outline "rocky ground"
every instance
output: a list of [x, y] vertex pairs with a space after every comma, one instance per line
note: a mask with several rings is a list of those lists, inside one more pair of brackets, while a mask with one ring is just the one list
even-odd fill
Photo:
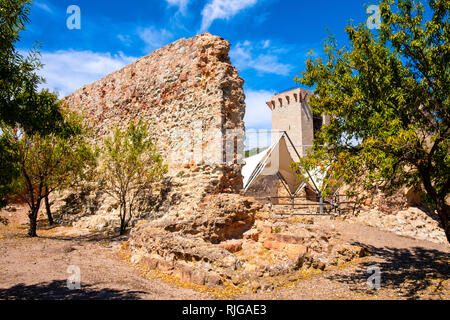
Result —
[[386, 231], [390, 231], [397, 234], [397, 235], [411, 237], [420, 240], [425, 240], [437, 243], [443, 243], [447, 242], [445, 234], [442, 228], [440, 228], [437, 216], [438, 215], [432, 214], [430, 210], [425, 211], [417, 207], [411, 207], [388, 214], [381, 214], [377, 209], [363, 210], [357, 216], [353, 217], [349, 220], [375, 227]]
[[[127, 249], [127, 237], [117, 237], [70, 227], [49, 228], [44, 218], [40, 220], [37, 239], [29, 239], [26, 235], [26, 209], [19, 207], [16, 212], [1, 211], [0, 216], [9, 220], [8, 226], [0, 225], [0, 299], [213, 299], [217, 298], [240, 299], [448, 299], [450, 295], [449, 275], [450, 247], [447, 243], [437, 243], [401, 236], [356, 222], [341, 221], [327, 217], [311, 217], [311, 226], [325, 230], [333, 230], [343, 240], [351, 245], [366, 248], [372, 254], [335, 266], [330, 265], [324, 272], [319, 268], [291, 275], [277, 288], [263, 287], [258, 283], [252, 283], [248, 291], [229, 287], [216, 289], [185, 282], [157, 271], [142, 268]], [[80, 267], [82, 284], [80, 290], [68, 290], [66, 284], [68, 276], [67, 269], [71, 264]], [[381, 273], [381, 290], [368, 289], [367, 280], [370, 275], [366, 270], [371, 266], [379, 266]], [[278, 235], [278, 227], [284, 223], [282, 219], [273, 228]], [[262, 243], [263, 247], [274, 245], [273, 235], [271, 245]], [[266, 275], [262, 275], [260, 283], [264, 282]], [[242, 255], [246, 248], [240, 250]]]

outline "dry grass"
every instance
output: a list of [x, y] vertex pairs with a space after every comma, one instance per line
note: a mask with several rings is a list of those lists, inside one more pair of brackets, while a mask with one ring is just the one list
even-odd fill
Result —
[[143, 263], [133, 263], [131, 260], [131, 255], [128, 249], [129, 245], [126, 241], [120, 250], [117, 254], [120, 259], [127, 262], [131, 267], [137, 268], [143, 277], [147, 279], [158, 279], [171, 284], [174, 284], [179, 287], [210, 295], [215, 299], [232, 299], [243, 294], [249, 290], [244, 287], [239, 287], [226, 280], [222, 279], [223, 283], [223, 288], [213, 288], [206, 286], [183, 281], [178, 277], [174, 275], [170, 275], [156, 269], [151, 269]]

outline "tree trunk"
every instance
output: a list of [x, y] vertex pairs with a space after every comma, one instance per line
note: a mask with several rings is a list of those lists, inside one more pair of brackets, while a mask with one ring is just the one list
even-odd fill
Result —
[[[46, 211], [48, 219], [49, 225], [53, 225], [54, 223], [53, 216], [52, 218], [51, 208], [49, 202], [48, 195], [46, 195], [44, 200], [45, 200]], [[48, 193], [48, 189], [46, 187], [46, 193]]]
[[440, 221], [446, 235], [447, 240], [450, 244], [450, 207], [446, 204], [445, 199], [439, 199], [437, 205], [437, 212], [440, 219]]
[[123, 235], [125, 232], [125, 227], [126, 229], [125, 223], [126, 207], [125, 205], [121, 205], [120, 208], [120, 223], [121, 221], [120, 230], [120, 235]]
[[[132, 214], [132, 204], [129, 204], [128, 209], [128, 218], [126, 218], [125, 223], [125, 228], [124, 233], [127, 227], [128, 227], [131, 220]], [[125, 213], [126, 215], [126, 210]]]
[[438, 215], [443, 229], [446, 235], [447, 240], [450, 244], [450, 209], [445, 200], [445, 196], [439, 196], [436, 190], [432, 184], [431, 179], [428, 168], [419, 165], [418, 168], [420, 174], [422, 178], [423, 185], [427, 194], [435, 204]]
[[28, 234], [31, 237], [37, 237], [36, 228], [37, 230], [37, 219], [39, 208], [38, 206], [37, 208], [33, 208], [29, 213], [28, 215], [30, 222]]

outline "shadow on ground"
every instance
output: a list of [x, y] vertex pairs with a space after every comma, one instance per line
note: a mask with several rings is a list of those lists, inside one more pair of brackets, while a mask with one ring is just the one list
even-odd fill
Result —
[[69, 290], [67, 287], [67, 282], [64, 280], [54, 280], [56, 281], [42, 283], [31, 285], [18, 284], [10, 288], [4, 289], [0, 289], [0, 299], [5, 300], [88, 300], [134, 300], [139, 299], [140, 294], [146, 293], [139, 291], [134, 291], [109, 289], [107, 288], [98, 290], [89, 285], [82, 285], [81, 289]]
[[69, 236], [61, 235], [56, 235], [48, 236], [42, 235], [37, 238], [43, 239], [63, 241], [73, 241], [90, 243], [107, 242], [120, 242], [128, 240], [128, 233], [124, 235], [112, 234], [105, 234], [101, 232], [95, 232], [97, 233], [92, 233], [85, 235], [67, 235]]
[[369, 289], [366, 285], [367, 280], [374, 272], [368, 273], [368, 267], [373, 265], [380, 268], [381, 276], [381, 288], [395, 290], [399, 296], [408, 299], [415, 299], [419, 298], [419, 293], [441, 298], [448, 299], [449, 291], [448, 284], [445, 288], [445, 281], [449, 279], [450, 273], [450, 254], [445, 252], [432, 249], [427, 249], [420, 247], [416, 247], [409, 249], [402, 249], [386, 247], [381, 248], [377, 247], [364, 245], [360, 243], [353, 243], [368, 248], [376, 260], [364, 263], [363, 262], [352, 275], [347, 275], [337, 274], [328, 276], [328, 279], [347, 284], [352, 291], [372, 295], [376, 295], [376, 290]]

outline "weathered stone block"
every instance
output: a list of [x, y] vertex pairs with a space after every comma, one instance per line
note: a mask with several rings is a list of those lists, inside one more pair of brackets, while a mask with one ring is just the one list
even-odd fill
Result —
[[242, 250], [242, 241], [238, 240], [230, 240], [232, 241], [227, 241], [219, 244], [219, 247], [224, 249], [230, 252], [230, 253], [234, 253]]
[[259, 231], [255, 229], [252, 229], [244, 233], [244, 239], [252, 240], [257, 242], [259, 240], [259, 236], [260, 232]]
[[283, 249], [284, 249], [285, 252], [289, 259], [294, 259], [298, 256], [302, 254], [306, 254], [308, 252], [308, 248], [306, 246], [295, 244], [286, 244]]
[[220, 276], [214, 273], [210, 272], [206, 275], [205, 280], [205, 284], [208, 286], [219, 286], [222, 284], [222, 280]]
[[304, 239], [305, 238], [292, 235], [284, 234], [270, 234], [268, 237], [269, 240], [273, 240], [275, 241], [288, 243], [295, 244], [300, 244], [304, 243]]
[[193, 270], [191, 274], [191, 282], [198, 285], [204, 285], [205, 283], [205, 279], [206, 277], [205, 272], [204, 272], [200, 270]]
[[158, 260], [154, 258], [150, 257], [144, 257], [141, 259], [141, 263], [145, 264], [147, 266], [151, 269], [156, 269], [158, 266]]
[[293, 259], [297, 257], [298, 255], [307, 253], [308, 252], [308, 248], [306, 246], [298, 244], [294, 244], [272, 240], [266, 240], [263, 244], [264, 248], [265, 248], [269, 250], [276, 250], [284, 252], [288, 257], [288, 258]]
[[159, 270], [164, 271], [170, 271], [174, 269], [174, 262], [170, 260], [166, 260], [162, 259], [158, 261], [158, 265], [157, 265]]
[[263, 244], [264, 248], [265, 248], [269, 250], [278, 250], [282, 249], [282, 244], [280, 242], [271, 240], [265, 240]]

